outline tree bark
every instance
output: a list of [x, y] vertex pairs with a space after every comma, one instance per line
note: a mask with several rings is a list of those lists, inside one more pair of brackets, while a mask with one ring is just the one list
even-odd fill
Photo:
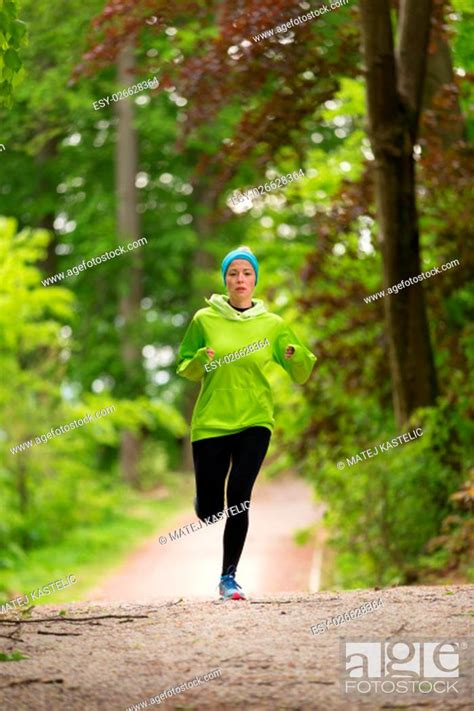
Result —
[[[54, 180], [48, 171], [49, 166], [54, 165], [57, 155], [57, 148], [60, 142], [60, 138], [56, 136], [46, 142], [35, 157], [35, 163], [37, 167], [39, 177], [38, 194], [56, 195], [56, 185]], [[51, 235], [51, 239], [48, 244], [46, 256], [38, 265], [46, 277], [55, 274], [58, 270], [58, 262], [56, 252], [57, 241], [54, 226], [55, 212], [52, 205], [49, 210], [41, 216], [38, 226], [49, 231]], [[48, 127], [42, 127], [43, 130]]]
[[[135, 181], [138, 170], [138, 144], [136, 132], [133, 124], [134, 116], [134, 103], [129, 97], [115, 103], [115, 110], [118, 121], [115, 164], [116, 168], [117, 218], [118, 240], [125, 244], [140, 238], [140, 222], [137, 210], [137, 198]], [[134, 396], [141, 383], [141, 350], [136, 327], [140, 312], [140, 304], [142, 296], [142, 259], [140, 250], [134, 250], [126, 254], [126, 258], [131, 265], [126, 278], [121, 286], [121, 294], [119, 312], [122, 318], [121, 337], [121, 354], [125, 376], [127, 394]], [[121, 469], [124, 481], [137, 488], [139, 481], [138, 467], [142, 448], [141, 436], [126, 430], [122, 434], [120, 452]], [[126, 88], [133, 78], [134, 58], [134, 44], [131, 40], [121, 51], [118, 58], [117, 77], [121, 87]]]
[[[206, 185], [196, 185], [195, 189], [199, 208], [195, 218], [195, 227], [198, 238], [198, 246], [193, 256], [192, 275], [192, 289], [191, 308], [192, 312], [205, 306], [204, 297], [210, 296], [208, 285], [202, 279], [202, 275], [208, 274], [211, 268], [215, 267], [214, 260], [211, 254], [202, 246], [207, 238], [212, 234], [214, 228], [212, 216], [216, 206], [217, 199], [213, 191], [209, 192]], [[190, 384], [186, 390], [184, 397], [183, 415], [189, 424], [192, 414], [198, 391], [197, 387]], [[192, 446], [187, 436], [183, 441], [181, 456], [181, 467], [183, 471], [193, 471], [193, 465]]]
[[[418, 275], [421, 271], [417, 206], [414, 149], [417, 138], [426, 67], [431, 15], [431, 0], [403, 0], [400, 5], [399, 32], [399, 44], [395, 54], [389, 0], [361, 0], [362, 39], [366, 71], [370, 141], [375, 158], [375, 183], [385, 288]], [[402, 426], [416, 408], [434, 404], [437, 392], [436, 377], [423, 290], [420, 282], [405, 287], [396, 295], [386, 295], [384, 299], [386, 329], [388, 338], [394, 409], [398, 425]]]
[[[438, 38], [435, 42], [435, 47], [428, 57], [426, 82], [424, 88], [423, 107], [429, 110], [440, 91], [444, 88], [454, 88], [454, 74], [450, 47], [444, 39]], [[448, 148], [461, 139], [467, 141], [467, 128], [459, 100], [459, 96], [454, 94], [451, 98], [451, 103], [449, 111], [449, 121], [445, 121], [439, 131], [439, 135], [443, 148]]]

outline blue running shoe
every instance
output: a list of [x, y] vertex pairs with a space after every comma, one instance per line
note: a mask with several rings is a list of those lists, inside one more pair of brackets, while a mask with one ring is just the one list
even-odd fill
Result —
[[227, 600], [231, 599], [236, 600], [245, 600], [246, 597], [240, 585], [235, 581], [235, 569], [231, 572], [221, 576], [219, 587], [219, 591], [221, 599]]

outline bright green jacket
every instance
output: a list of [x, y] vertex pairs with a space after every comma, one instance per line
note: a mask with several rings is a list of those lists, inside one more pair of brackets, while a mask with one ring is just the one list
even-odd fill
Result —
[[[317, 358], [307, 349], [280, 316], [268, 312], [262, 300], [253, 298], [254, 307], [240, 313], [230, 306], [228, 295], [214, 294], [205, 301], [210, 305], [196, 312], [186, 331], [178, 356], [177, 374], [196, 382], [201, 381], [201, 389], [194, 408], [191, 424], [191, 441], [235, 433], [252, 426], [263, 426], [273, 431], [274, 423], [271, 387], [264, 373], [273, 361], [283, 367], [296, 383], [302, 384], [308, 380]], [[284, 359], [284, 350], [291, 345], [296, 351], [290, 359]], [[216, 352], [214, 358], [210, 358], [205, 351], [209, 347]]]

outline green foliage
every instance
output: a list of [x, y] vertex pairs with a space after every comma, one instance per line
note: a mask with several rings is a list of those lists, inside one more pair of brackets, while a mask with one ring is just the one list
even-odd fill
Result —
[[474, 522], [472, 515], [474, 500], [474, 483], [472, 479], [465, 482], [461, 488], [450, 496], [451, 510], [449, 514], [442, 522], [439, 535], [429, 540], [426, 546], [426, 555], [420, 557], [420, 563], [423, 579], [427, 581], [439, 579], [441, 575], [445, 577], [453, 571], [459, 575], [463, 575], [470, 580], [474, 580], [473, 554], [474, 536]]
[[[0, 445], [3, 463], [0, 469], [1, 500], [0, 505], [0, 569], [13, 568], [25, 560], [26, 551], [59, 542], [67, 532], [79, 527], [103, 525], [124, 507], [127, 495], [117, 482], [116, 452], [119, 445], [119, 433], [122, 428], [149, 433], [162, 438], [182, 437], [187, 430], [182, 417], [171, 404], [139, 397], [134, 400], [118, 399], [106, 394], [84, 393], [80, 399], [73, 391], [60, 389], [68, 361], [64, 358], [75, 346], [68, 331], [64, 329], [64, 321], [74, 322], [74, 299], [72, 293], [63, 287], [43, 288], [40, 279], [41, 275], [36, 265], [44, 258], [49, 239], [46, 231], [25, 229], [16, 234], [16, 220], [0, 218], [0, 370], [6, 377], [0, 381], [0, 407], [2, 426]], [[111, 414], [26, 450], [13, 453], [11, 448], [59, 426], [109, 406], [115, 407]], [[155, 485], [164, 468], [163, 462], [161, 472], [150, 466], [147, 485]]]
[[[189, 478], [181, 474], [168, 475], [162, 479], [164, 483], [160, 490], [145, 498], [123, 486], [113, 487], [118, 491], [102, 491], [102, 506], [108, 494], [111, 498], [111, 505], [93, 520], [89, 519], [78, 526], [66, 528], [59, 537], [39, 547], [20, 551], [8, 561], [3, 556], [0, 565], [0, 605], [5, 603], [60, 578], [72, 573], [78, 581], [50, 596], [41, 597], [32, 604], [64, 603], [79, 599], [83, 593], [100, 580], [105, 571], [117, 566], [125, 555], [133, 550], [143, 538], [152, 535], [158, 527], [165, 527], [187, 500], [190, 483]], [[82, 501], [82, 506], [89, 508], [95, 506], [94, 499], [89, 498]], [[27, 608], [18, 607], [17, 611], [24, 615]]]
[[[357, 450], [333, 451], [333, 462], [316, 460], [318, 494], [329, 504], [327, 522], [333, 532], [331, 543], [337, 551], [338, 571], [335, 576], [335, 584], [353, 587], [365, 585], [393, 585], [413, 582], [419, 578], [419, 568], [427, 564], [427, 543], [437, 535], [443, 521], [453, 509], [448, 498], [460, 487], [464, 474], [462, 467], [473, 457], [469, 449], [474, 432], [472, 425], [467, 423], [463, 412], [444, 403], [439, 409], [427, 410], [418, 414], [417, 426], [420, 422], [424, 434], [420, 439], [386, 452], [381, 452], [375, 457], [339, 470], [334, 462], [356, 454]], [[361, 434], [357, 440], [359, 452], [400, 433], [384, 429], [381, 422], [376, 441]], [[458, 444], [454, 447], [450, 434], [461, 419], [464, 424]], [[453, 460], [446, 461], [448, 451]]]
[[26, 24], [18, 18], [18, 10], [16, 0], [3, 0], [0, 9], [0, 105], [11, 106], [13, 102], [12, 97], [13, 90], [20, 81], [24, 73], [22, 70], [22, 62], [20, 50], [26, 39], [27, 31]]

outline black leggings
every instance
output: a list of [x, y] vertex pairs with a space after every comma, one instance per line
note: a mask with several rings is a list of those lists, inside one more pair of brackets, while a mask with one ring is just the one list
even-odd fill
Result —
[[197, 516], [203, 520], [224, 510], [224, 495], [225, 483], [231, 461], [232, 463], [227, 483], [227, 508], [239, 505], [239, 512], [228, 516], [224, 532], [222, 573], [235, 572], [244, 546], [249, 523], [248, 512], [242, 504], [250, 500], [253, 486], [268, 449], [271, 433], [267, 427], [255, 426], [246, 429], [238, 433], [202, 439], [192, 443], [196, 485], [196, 494], [195, 507]]

